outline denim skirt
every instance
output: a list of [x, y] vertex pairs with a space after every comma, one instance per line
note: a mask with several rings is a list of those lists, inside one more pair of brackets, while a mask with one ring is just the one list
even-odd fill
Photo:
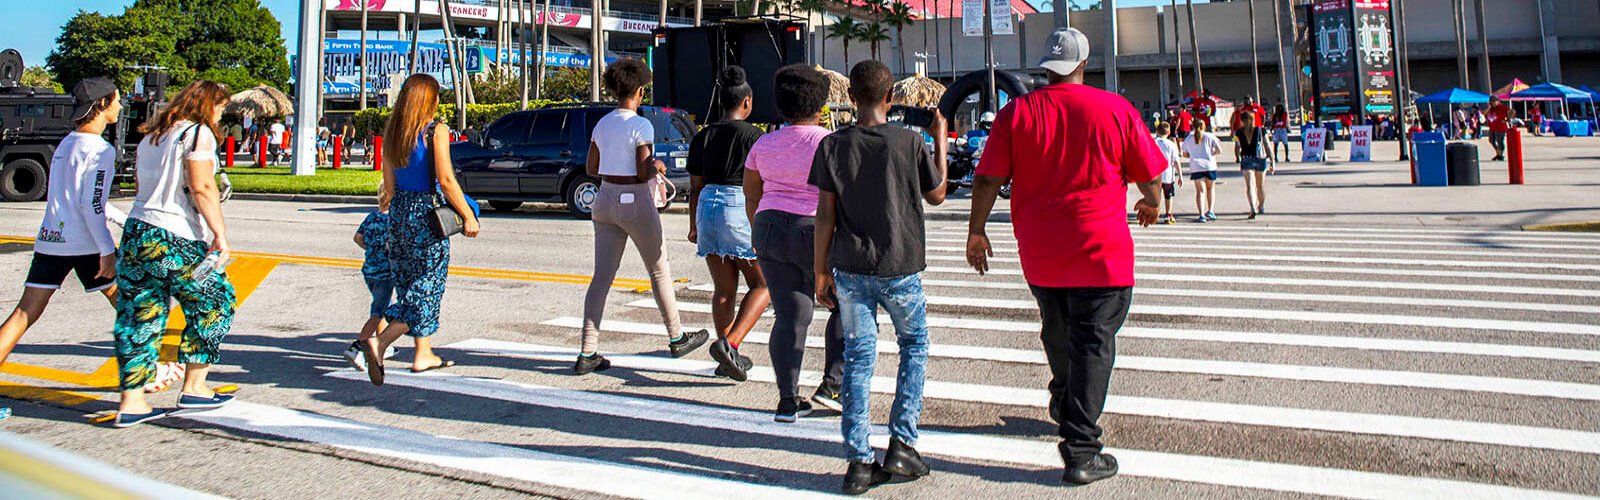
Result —
[[742, 186], [720, 185], [713, 184], [704, 186], [700, 193], [696, 214], [698, 237], [698, 256], [704, 257], [713, 255], [748, 260], [757, 259], [751, 243], [751, 225], [746, 212], [746, 202]]

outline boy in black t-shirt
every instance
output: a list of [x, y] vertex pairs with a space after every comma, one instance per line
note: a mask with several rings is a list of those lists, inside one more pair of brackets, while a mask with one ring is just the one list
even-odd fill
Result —
[[[937, 205], [944, 201], [946, 168], [943, 141], [935, 141], [934, 156], [930, 157], [918, 132], [887, 123], [892, 75], [883, 63], [868, 59], [851, 70], [849, 94], [860, 116], [856, 125], [839, 130], [822, 140], [814, 159], [809, 182], [821, 191], [816, 221], [815, 260], [817, 299], [831, 309], [835, 293], [844, 337], [843, 431], [848, 464], [843, 491], [857, 495], [897, 474], [919, 479], [930, 471], [915, 450], [928, 348], [925, 299], [919, 273], [925, 268], [925, 240], [922, 201]], [[882, 464], [875, 463], [869, 440], [869, 400], [877, 347], [877, 309], [881, 304], [895, 325], [899, 345], [900, 367], [890, 426], [892, 438]], [[944, 118], [936, 117], [932, 136], [945, 137]]]

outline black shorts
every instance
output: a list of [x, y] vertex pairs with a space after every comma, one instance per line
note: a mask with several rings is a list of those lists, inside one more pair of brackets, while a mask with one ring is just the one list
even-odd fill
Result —
[[1206, 179], [1213, 181], [1217, 181], [1217, 175], [1216, 171], [1203, 171], [1199, 172], [1194, 172], [1190, 174], [1191, 180], [1195, 180]]
[[1162, 187], [1163, 193], [1164, 198], [1168, 200], [1172, 199], [1175, 195], [1175, 183], [1162, 183]]
[[74, 272], [86, 292], [96, 292], [101, 291], [113, 285], [116, 278], [99, 278], [95, 276], [100, 270], [100, 256], [94, 254], [70, 256], [60, 256], [35, 253], [25, 283], [25, 287], [58, 290], [69, 274]]

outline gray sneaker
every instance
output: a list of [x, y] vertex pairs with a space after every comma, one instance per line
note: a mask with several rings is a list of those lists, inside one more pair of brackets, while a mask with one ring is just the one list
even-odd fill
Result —
[[[357, 343], [352, 343], [343, 353], [344, 358], [350, 366], [354, 367], [357, 371], [365, 371], [367, 367], [365, 357]], [[392, 345], [385, 350], [383, 359], [392, 359], [397, 355], [397, 351]]]
[[669, 342], [669, 349], [673, 358], [680, 358], [686, 356], [707, 343], [710, 337], [710, 331], [703, 329], [693, 332], [686, 332], [682, 333], [679, 339]]

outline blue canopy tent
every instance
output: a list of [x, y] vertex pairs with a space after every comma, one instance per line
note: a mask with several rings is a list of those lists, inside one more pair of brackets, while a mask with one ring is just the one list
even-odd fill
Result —
[[1568, 115], [1566, 107], [1568, 102], [1585, 102], [1591, 104], [1591, 114], [1593, 114], [1593, 104], [1595, 97], [1589, 92], [1561, 84], [1546, 82], [1512, 94], [1510, 99], [1549, 99], [1554, 98], [1562, 101], [1561, 116], [1565, 119]]
[[1417, 104], [1446, 104], [1450, 105], [1461, 104], [1488, 104], [1490, 96], [1486, 94], [1459, 88], [1453, 88], [1448, 90], [1432, 93], [1417, 99]]

